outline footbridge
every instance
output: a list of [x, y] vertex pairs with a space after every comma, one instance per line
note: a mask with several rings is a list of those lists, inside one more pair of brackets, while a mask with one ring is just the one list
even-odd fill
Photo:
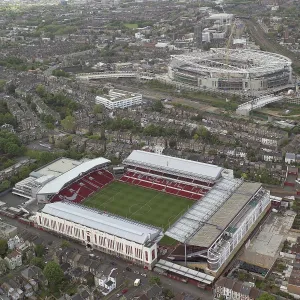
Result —
[[80, 73], [75, 76], [79, 80], [95, 80], [100, 79], [119, 78], [135, 78], [141, 80], [150, 80], [155, 79], [155, 75], [150, 73], [144, 72], [129, 72], [124, 71], [122, 72], [102, 72], [84, 73]]
[[237, 110], [236, 108], [236, 113], [240, 115], [249, 115], [250, 111], [266, 106], [268, 104], [276, 102], [283, 100], [284, 97], [282, 96], [276, 96], [272, 94], [271, 95], [267, 95], [256, 98], [255, 99], [242, 104], [238, 106]]

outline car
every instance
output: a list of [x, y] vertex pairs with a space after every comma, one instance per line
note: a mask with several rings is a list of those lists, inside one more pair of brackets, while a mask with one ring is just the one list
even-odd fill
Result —
[[117, 299], [118, 298], [122, 296], [122, 295], [123, 294], [119, 293], [117, 294], [116, 295]]
[[132, 271], [132, 269], [128, 267], [126, 267], [126, 270], [130, 272]]
[[135, 275], [136, 274], [139, 274], [139, 271], [134, 270]]
[[117, 264], [113, 261], [111, 261], [110, 264], [114, 266]]
[[127, 293], [128, 291], [128, 289], [124, 289], [124, 291], [123, 289], [121, 293], [123, 294], [123, 295]]
[[147, 277], [147, 274], [145, 273], [141, 273], [141, 276], [146, 277]]

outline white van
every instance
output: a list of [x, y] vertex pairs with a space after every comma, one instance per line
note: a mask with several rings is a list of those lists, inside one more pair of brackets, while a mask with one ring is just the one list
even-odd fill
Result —
[[134, 286], [139, 286], [141, 281], [140, 279], [136, 279], [134, 282]]

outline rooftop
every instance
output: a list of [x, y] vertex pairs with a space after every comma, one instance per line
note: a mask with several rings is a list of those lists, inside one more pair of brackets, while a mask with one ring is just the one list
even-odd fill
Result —
[[239, 259], [249, 264], [255, 265], [265, 269], [270, 269], [276, 261], [280, 248], [282, 241], [286, 238], [295, 218], [295, 213], [291, 211], [287, 211], [285, 217], [277, 213], [272, 213], [265, 222], [261, 229], [259, 233], [256, 237], [251, 239], [251, 242], [247, 249], [245, 250]]
[[202, 272], [193, 270], [184, 266], [180, 265], [161, 259], [160, 259], [156, 265], [155, 267], [157, 267], [163, 269], [163, 270], [172, 272], [198, 281], [202, 282], [206, 284], [210, 284], [214, 281], [215, 277], [204, 273]]
[[217, 13], [219, 14], [214, 14], [210, 15], [207, 19], [213, 20], [224, 19], [229, 18], [233, 18], [234, 15], [233, 14], [223, 13]]
[[138, 95], [140, 94], [135, 93], [131, 93], [127, 91], [119, 90], [115, 89], [111, 89], [107, 95], [96, 96], [99, 98], [103, 98], [112, 102], [114, 102], [127, 99], [128, 98], [130, 98]]
[[148, 166], [152, 168], [160, 170], [164, 170], [178, 174], [184, 174], [189, 176], [193, 176], [199, 178], [211, 180], [215, 180], [219, 178], [223, 169], [223, 168], [214, 165], [183, 159], [145, 151], [138, 150], [134, 150], [123, 162], [125, 164], [134, 164]]
[[[213, 241], [220, 234], [220, 230], [213, 230], [214, 226], [209, 226], [208, 233], [205, 223], [210, 221], [214, 216], [222, 207], [231, 196], [236, 189], [244, 182], [240, 179], [231, 179], [221, 178], [204, 197], [200, 201], [196, 201], [194, 205], [178, 220], [167, 230], [166, 235], [171, 237], [181, 242], [185, 242], [187, 240], [190, 245], [200, 246], [204, 245], [208, 247], [209, 242]], [[228, 211], [224, 220], [220, 218], [220, 225], [221, 227], [224, 221], [232, 217]], [[230, 208], [229, 211], [238, 213]], [[216, 218], [214, 222], [219, 221]]]
[[67, 158], [60, 158], [56, 160], [37, 170], [31, 173], [30, 175], [34, 177], [41, 177], [46, 175], [50, 175], [59, 176], [62, 174], [67, 172], [77, 166], [81, 164], [82, 162]]
[[48, 183], [43, 187], [41, 189], [38, 193], [41, 194], [55, 194], [59, 192], [64, 186], [64, 185], [82, 174], [99, 165], [110, 163], [110, 161], [104, 158], [100, 157], [87, 161], [83, 162], [64, 173], [54, 179]]
[[220, 234], [231, 222], [235, 217], [250, 200], [254, 195], [261, 187], [261, 183], [247, 182], [243, 182], [231, 195], [219, 209], [208, 220], [191, 239], [189, 243], [204, 247], [209, 247], [217, 238]]
[[147, 242], [157, 240], [162, 237], [162, 229], [152, 226], [144, 224], [128, 219], [122, 218], [118, 216], [79, 205], [72, 204], [64, 202], [54, 202], [56, 203], [46, 204], [41, 212], [80, 224], [87, 227], [92, 228], [132, 241], [136, 242], [140, 244], [144, 244]]

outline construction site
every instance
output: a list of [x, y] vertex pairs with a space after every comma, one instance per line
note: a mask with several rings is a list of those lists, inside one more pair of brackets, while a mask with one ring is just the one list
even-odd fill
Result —
[[168, 74], [170, 79], [206, 89], [224, 91], [228, 90], [249, 93], [269, 90], [274, 92], [274, 89], [286, 87], [292, 81], [292, 63], [290, 59], [281, 55], [258, 50], [244, 49], [211, 48], [209, 51], [201, 52], [192, 52], [180, 55], [174, 55], [169, 66]]

